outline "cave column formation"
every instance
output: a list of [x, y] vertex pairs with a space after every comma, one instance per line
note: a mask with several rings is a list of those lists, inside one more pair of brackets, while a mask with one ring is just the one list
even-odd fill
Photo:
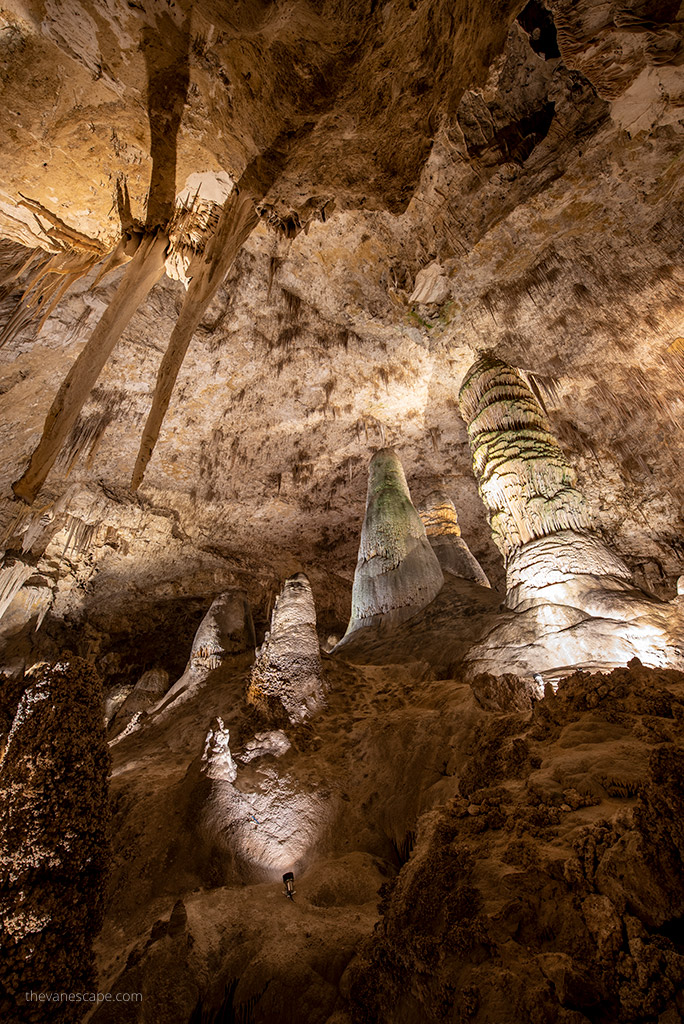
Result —
[[[553, 436], [548, 418], [516, 368], [485, 354], [469, 369], [460, 391], [460, 408], [467, 425], [475, 475], [488, 513], [493, 538], [506, 560], [507, 608], [528, 618], [494, 629], [484, 646], [508, 648], [511, 664], [525, 647], [523, 624], [530, 629], [528, 654], [519, 655], [523, 661], [537, 658], [537, 667], [592, 667], [621, 665], [636, 655], [646, 664], [683, 666], [684, 619], [676, 601], [666, 603], [636, 588], [629, 568], [592, 532], [590, 513], [565, 454]], [[476, 662], [482, 650], [473, 648], [469, 656]], [[497, 670], [506, 670], [504, 657]]]
[[622, 590], [632, 582], [629, 568], [591, 533], [591, 517], [584, 497], [577, 489], [575, 475], [551, 430], [550, 422], [533, 394], [516, 369], [502, 361], [486, 355], [478, 359], [467, 374], [459, 394], [460, 409], [467, 424], [475, 475], [488, 515], [494, 540], [505, 559], [507, 578], [506, 606], [520, 611], [539, 600], [565, 602], [571, 590], [576, 591], [578, 574], [601, 578], [601, 585]]
[[428, 539], [423, 521], [413, 505], [401, 462], [393, 448], [383, 448], [370, 461], [365, 515], [353, 585], [351, 615], [348, 627], [341, 644], [356, 630], [369, 626], [396, 625], [410, 618], [433, 600], [444, 584], [444, 577], [437, 557]]

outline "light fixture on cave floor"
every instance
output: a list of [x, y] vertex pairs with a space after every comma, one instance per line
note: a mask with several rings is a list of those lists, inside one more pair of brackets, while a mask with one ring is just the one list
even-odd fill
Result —
[[283, 875], [283, 882], [285, 887], [284, 894], [293, 902], [295, 893], [294, 884], [294, 875], [291, 870]]

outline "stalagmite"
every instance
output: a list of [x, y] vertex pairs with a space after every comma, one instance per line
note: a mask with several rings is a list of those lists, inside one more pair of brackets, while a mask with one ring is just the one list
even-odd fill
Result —
[[144, 673], [136, 683], [131, 691], [125, 698], [110, 720], [111, 732], [113, 736], [119, 735], [131, 722], [136, 715], [140, 718], [145, 713], [149, 711], [166, 693], [169, 687], [169, 675], [164, 669], [154, 668]]
[[432, 601], [443, 585], [444, 579], [437, 557], [430, 544], [421, 518], [413, 506], [401, 462], [392, 448], [377, 451], [370, 462], [365, 514], [352, 593], [351, 617], [345, 636], [338, 647], [355, 631], [368, 626], [397, 624], [411, 617]]
[[48, 413], [40, 442], [33, 453], [27, 470], [13, 485], [14, 494], [31, 504], [42, 486], [106, 362], [123, 332], [144, 299], [163, 274], [168, 238], [164, 233], [154, 233], [144, 238], [128, 266], [113, 298], [64, 381]]
[[208, 242], [203, 253], [192, 267], [192, 278], [178, 319], [159, 369], [152, 406], [143, 433], [131, 483], [131, 490], [138, 490], [158, 438], [176, 380], [192, 337], [240, 248], [258, 222], [258, 215], [249, 196], [233, 191], [224, 204], [217, 229]]
[[494, 540], [505, 557], [529, 540], [565, 529], [582, 530], [590, 526], [590, 519], [583, 496], [577, 490], [575, 476], [560, 446], [552, 435], [550, 424], [537, 400], [516, 369], [501, 361], [485, 355], [476, 361], [467, 374], [459, 394], [461, 412], [467, 424], [475, 474], [481, 495], [488, 512]]
[[430, 544], [437, 557], [443, 571], [459, 578], [472, 581], [486, 587], [491, 587], [488, 578], [462, 538], [456, 510], [452, 500], [438, 490], [428, 496], [423, 508], [419, 510]]
[[319, 642], [316, 630], [316, 615], [313, 597], [308, 579], [303, 573], [299, 573], [286, 581], [272, 613], [270, 632], [266, 636], [253, 668], [247, 697], [251, 703], [267, 711], [281, 705], [292, 722], [302, 721], [322, 705], [324, 692]]
[[212, 671], [219, 669], [227, 658], [255, 649], [255, 635], [250, 607], [245, 593], [241, 590], [230, 590], [216, 597], [201, 622], [192, 644], [190, 658], [182, 676], [168, 691], [161, 702], [151, 711], [162, 711], [184, 694], [190, 695], [202, 685]]
[[0, 768], [0, 1019], [17, 1024], [31, 1024], [37, 1020], [77, 1021], [85, 1006], [61, 1002], [53, 1015], [27, 1001], [27, 992], [89, 992], [97, 987], [93, 944], [102, 920], [104, 887], [109, 858], [107, 830], [109, 815], [107, 783], [109, 762], [104, 738], [102, 692], [99, 678], [88, 663], [77, 659], [34, 669], [27, 679], [0, 688], [0, 730], [5, 732]]
[[663, 602], [638, 589], [627, 566], [590, 529], [590, 516], [583, 495], [577, 490], [575, 476], [537, 400], [516, 369], [486, 354], [468, 371], [460, 393], [460, 408], [468, 427], [475, 474], [488, 511], [494, 539], [506, 558], [507, 606], [518, 614], [497, 625], [482, 643], [472, 649], [467, 657], [474, 671], [566, 674], [576, 668], [603, 668], [623, 665], [636, 655], [645, 665], [684, 668], [684, 616], [675, 602]]

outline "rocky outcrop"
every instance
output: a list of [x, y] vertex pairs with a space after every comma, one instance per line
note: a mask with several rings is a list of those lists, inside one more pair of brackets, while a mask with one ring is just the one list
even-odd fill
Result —
[[324, 693], [320, 649], [316, 627], [316, 612], [309, 581], [305, 574], [298, 573], [286, 581], [273, 609], [270, 628], [258, 652], [252, 671], [247, 696], [248, 702], [269, 714], [283, 715], [291, 722], [301, 722], [322, 707]]
[[8, 686], [5, 680], [1, 692], [4, 744], [0, 766], [0, 933], [1, 937], [0, 1010], [4, 1019], [19, 1022], [80, 1020], [88, 1007], [87, 1001], [38, 1002], [38, 993], [80, 993], [96, 991], [93, 944], [102, 920], [105, 874], [108, 863], [107, 831], [109, 811], [107, 793], [109, 761], [104, 740], [102, 691], [99, 677], [85, 661], [74, 659], [35, 669], [25, 681]]
[[380, 924], [344, 977], [353, 1021], [404, 1024], [450, 1020], [518, 1024], [521, 1020], [568, 1024], [600, 1019], [629, 1024], [679, 1020], [684, 1009], [684, 962], [677, 930], [683, 909], [684, 841], [680, 820], [684, 805], [680, 716], [683, 709], [684, 675], [674, 672], [646, 672], [637, 663], [606, 676], [573, 675], [536, 705], [533, 715], [494, 715], [473, 732], [473, 745], [460, 777], [458, 797], [422, 822], [413, 855], [397, 878], [384, 887]]
[[425, 527], [427, 537], [443, 571], [462, 579], [469, 580], [482, 586], [490, 587], [489, 580], [462, 537], [457, 514], [454, 504], [447, 496], [440, 492], [434, 492], [429, 495], [419, 513]]
[[369, 467], [366, 507], [353, 586], [351, 615], [345, 636], [341, 643], [358, 629], [383, 624], [389, 626], [405, 621], [432, 601], [443, 585], [444, 579], [438, 560], [428, 540], [423, 523], [412, 502], [401, 462], [393, 449], [382, 449], [372, 457]]
[[622, 665], [637, 655], [646, 665], [684, 667], [684, 619], [676, 602], [664, 602], [636, 588], [627, 565], [588, 529], [591, 521], [585, 500], [577, 489], [575, 476], [536, 397], [515, 369], [491, 356], [481, 356], [467, 375], [460, 392], [461, 412], [467, 421], [475, 474], [489, 515], [493, 536], [506, 558], [507, 604], [517, 615], [506, 617], [466, 655], [472, 671], [507, 672], [560, 676], [578, 667], [595, 668]]

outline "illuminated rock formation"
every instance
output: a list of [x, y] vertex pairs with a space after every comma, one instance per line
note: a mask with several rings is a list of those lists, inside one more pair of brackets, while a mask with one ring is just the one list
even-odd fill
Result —
[[169, 687], [169, 675], [164, 669], [154, 668], [144, 673], [125, 697], [113, 716], [112, 735], [118, 735], [132, 723], [139, 720], [145, 714], [164, 696]]
[[517, 614], [502, 621], [467, 656], [474, 671], [563, 674], [576, 668], [620, 667], [636, 656], [647, 666], [684, 668], [684, 616], [677, 602], [663, 602], [635, 587], [628, 567], [589, 530], [590, 519], [584, 498], [576, 488], [575, 476], [537, 399], [514, 367], [485, 355], [477, 361], [466, 376], [460, 394], [461, 411], [467, 423], [476, 478], [489, 515], [494, 540], [505, 556], [507, 580], [506, 605]]
[[443, 571], [463, 579], [471, 581], [490, 588], [489, 580], [462, 537], [456, 510], [452, 501], [440, 492], [436, 491], [429, 495], [424, 506], [419, 512], [430, 544], [437, 557]]
[[154, 710], [163, 710], [184, 695], [189, 695], [204, 683], [211, 672], [221, 667], [226, 658], [253, 649], [255, 645], [255, 638], [251, 612], [245, 593], [240, 590], [230, 590], [216, 597], [201, 622], [192, 644], [190, 658], [182, 676], [169, 690], [163, 700]]
[[584, 498], [576, 488], [576, 479], [564, 453], [552, 434], [549, 422], [535, 397], [516, 369], [500, 360], [484, 355], [468, 371], [460, 391], [459, 400], [461, 412], [467, 424], [474, 469], [483, 501], [487, 508], [494, 541], [505, 557], [532, 539], [565, 529], [581, 530], [591, 526]]
[[41, 1020], [79, 1021], [88, 1006], [82, 1002], [61, 1003], [53, 1008], [26, 1001], [26, 992], [82, 992], [96, 989], [92, 944], [102, 921], [105, 872], [108, 860], [107, 831], [109, 813], [107, 791], [109, 761], [104, 740], [102, 692], [99, 678], [86, 662], [77, 660], [39, 667], [27, 680], [10, 686], [5, 679], [0, 694], [0, 730], [5, 734], [0, 766], [0, 1018], [20, 1024]]
[[280, 704], [291, 722], [302, 721], [322, 705], [324, 688], [323, 684], [319, 642], [316, 630], [316, 615], [313, 597], [308, 579], [303, 573], [298, 573], [286, 581], [272, 613], [271, 628], [259, 650], [252, 672], [248, 693], [248, 701], [265, 710], [277, 710]]
[[393, 625], [405, 621], [432, 601], [443, 585], [444, 579], [438, 560], [427, 537], [425, 527], [412, 502], [401, 462], [392, 448], [386, 448], [377, 452], [370, 462], [365, 514], [352, 593], [351, 615], [345, 638], [360, 628], [382, 624]]

